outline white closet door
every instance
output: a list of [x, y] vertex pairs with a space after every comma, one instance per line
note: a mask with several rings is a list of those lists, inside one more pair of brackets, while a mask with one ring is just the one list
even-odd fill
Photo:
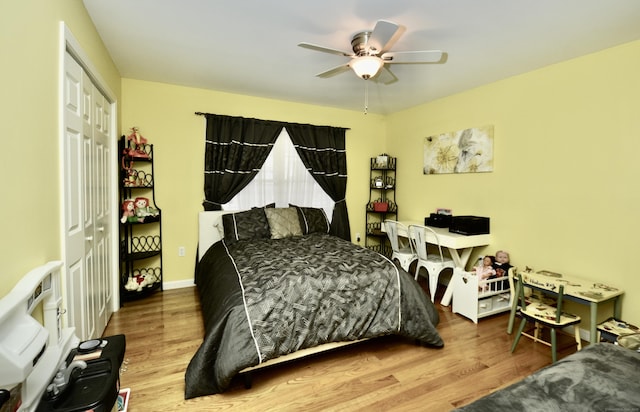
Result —
[[82, 71], [82, 93], [83, 97], [81, 106], [83, 125], [83, 156], [82, 174], [83, 184], [83, 223], [85, 237], [84, 248], [85, 274], [81, 312], [83, 313], [82, 320], [82, 334], [78, 335], [83, 339], [96, 337], [96, 307], [97, 293], [96, 276], [95, 237], [96, 189], [94, 183], [96, 178], [95, 167], [96, 162], [93, 135], [93, 86], [89, 77]]
[[66, 272], [65, 287], [67, 302], [67, 317], [69, 325], [76, 327], [76, 334], [83, 339], [85, 335], [85, 326], [83, 322], [85, 308], [83, 306], [83, 295], [87, 289], [87, 263], [85, 257], [85, 190], [84, 186], [85, 152], [83, 137], [83, 118], [84, 96], [82, 86], [83, 70], [71, 56], [65, 53], [65, 70], [63, 90], [64, 130], [63, 140], [64, 208], [65, 259]]
[[69, 54], [65, 52], [64, 101], [64, 139], [63, 143], [64, 205], [65, 262], [66, 268], [65, 286], [67, 302], [67, 318], [70, 326], [75, 326], [77, 336], [84, 340], [100, 337], [111, 314], [111, 260], [109, 243], [110, 229], [108, 220], [112, 213], [109, 209], [110, 173], [108, 125], [110, 121], [106, 100], [98, 91], [82, 68]]
[[95, 298], [94, 302], [96, 313], [95, 317], [96, 323], [95, 327], [100, 333], [104, 330], [111, 315], [111, 299], [112, 289], [110, 280], [113, 278], [111, 264], [112, 260], [110, 244], [111, 244], [111, 228], [110, 223], [113, 211], [110, 202], [111, 187], [109, 178], [111, 170], [111, 153], [109, 136], [111, 120], [110, 106], [107, 100], [94, 85], [93, 88], [94, 115], [93, 134], [93, 139], [95, 158], [93, 182], [94, 192], [94, 213], [95, 219], [94, 230], [94, 248]]

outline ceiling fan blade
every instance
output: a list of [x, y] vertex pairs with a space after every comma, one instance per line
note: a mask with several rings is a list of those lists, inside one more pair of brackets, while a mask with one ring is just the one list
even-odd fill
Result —
[[386, 85], [396, 82], [398, 79], [392, 71], [385, 65], [381, 69], [377, 75], [372, 79], [378, 83], [382, 83]]
[[305, 42], [302, 42], [297, 45], [300, 47], [322, 52], [348, 57], [352, 57], [355, 55], [351, 52], [347, 52], [340, 50], [335, 49], [317, 45]]
[[390, 49], [397, 40], [404, 32], [405, 28], [389, 21], [383, 20], [378, 20], [372, 32], [368, 41], [368, 45], [376, 50], [376, 54], [380, 54]]
[[395, 52], [388, 52], [380, 56], [386, 63], [395, 64], [427, 63], [445, 63], [447, 54], [439, 50], [430, 50], [428, 51], [417, 51]]
[[318, 74], [316, 76], [321, 78], [325, 78], [332, 77], [338, 74], [342, 73], [351, 69], [349, 65], [347, 64], [345, 65], [338, 66]]

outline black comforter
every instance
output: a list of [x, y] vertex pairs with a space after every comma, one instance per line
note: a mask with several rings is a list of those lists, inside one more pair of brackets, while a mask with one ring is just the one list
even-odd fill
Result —
[[520, 381], [486, 396], [468, 405], [456, 410], [463, 412], [526, 411], [537, 412], [632, 411], [640, 411], [640, 356], [638, 352], [609, 343], [595, 343], [551, 365], [540, 370]]
[[437, 310], [413, 278], [379, 254], [333, 236], [322, 234], [272, 240], [240, 241], [228, 246], [224, 241], [214, 244], [199, 262], [196, 275], [205, 327], [204, 341], [190, 362], [186, 374], [185, 399], [222, 392], [239, 371], [276, 357], [325, 343], [347, 341], [393, 334], [414, 338], [425, 344], [440, 347], [443, 343], [435, 327], [439, 321]]

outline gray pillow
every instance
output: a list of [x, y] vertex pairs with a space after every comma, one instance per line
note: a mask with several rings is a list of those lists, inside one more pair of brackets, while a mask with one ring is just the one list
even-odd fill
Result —
[[229, 244], [242, 240], [261, 239], [268, 239], [271, 235], [267, 218], [266, 217], [264, 208], [255, 208], [246, 211], [223, 215], [222, 219], [224, 230], [224, 240]]
[[272, 239], [280, 239], [293, 236], [302, 236], [302, 232], [296, 208], [290, 207], [288, 208], [269, 208], [265, 209], [266, 216], [269, 224]]

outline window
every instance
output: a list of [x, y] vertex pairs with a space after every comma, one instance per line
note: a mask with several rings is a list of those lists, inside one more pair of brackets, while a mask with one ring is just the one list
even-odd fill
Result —
[[290, 204], [302, 206], [323, 208], [329, 220], [331, 220], [334, 205], [334, 201], [330, 198], [313, 178], [300, 159], [285, 129], [283, 129], [276, 141], [262, 169], [248, 185], [229, 202], [222, 206], [224, 210], [245, 210], [252, 207], [261, 206], [271, 203], [275, 203], [277, 207], [286, 207]]

